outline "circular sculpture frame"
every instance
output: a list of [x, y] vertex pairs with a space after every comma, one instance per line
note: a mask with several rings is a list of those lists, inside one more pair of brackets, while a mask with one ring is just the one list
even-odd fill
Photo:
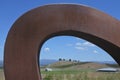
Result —
[[44, 42], [50, 38], [55, 36], [66, 35], [75, 36], [89, 41], [95, 44], [103, 49], [114, 58], [119, 65], [120, 65], [120, 56], [119, 58], [120, 52], [120, 22], [116, 19], [104, 13], [92, 8], [86, 6], [71, 4], [54, 4], [52, 5], [48, 5], [39, 7], [30, 11], [26, 13], [17, 20], [13, 25], [9, 32], [6, 40], [4, 56], [4, 65], [5, 79], [8, 80], [42, 80], [39, 70], [39, 66], [38, 62], [39, 58], [39, 54], [41, 47]]

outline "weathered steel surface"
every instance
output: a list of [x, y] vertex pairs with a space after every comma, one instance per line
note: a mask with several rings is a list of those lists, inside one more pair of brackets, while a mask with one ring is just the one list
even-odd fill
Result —
[[26, 13], [17, 20], [14, 24], [9, 32], [6, 42], [5, 46], [4, 65], [5, 76], [6, 80], [42, 80], [39, 71], [38, 59], [39, 57], [39, 50], [44, 42], [45, 41], [50, 38], [54, 36], [63, 35], [70, 35], [82, 38], [92, 42], [93, 43], [99, 46], [106, 51], [120, 64], [120, 56], [119, 58], [120, 52], [120, 22], [112, 17], [104, 13], [89, 7], [79, 5], [69, 4], [55, 4], [53, 5], [48, 5], [37, 8], [30, 11]]

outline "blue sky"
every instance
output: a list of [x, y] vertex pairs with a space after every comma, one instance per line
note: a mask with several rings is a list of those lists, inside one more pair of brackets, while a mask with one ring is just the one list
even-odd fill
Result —
[[[104, 12], [120, 20], [120, 0], [28, 0], [30, 1], [24, 0], [18, 0], [20, 1], [14, 0], [1, 0], [0, 5], [0, 60], [3, 60], [4, 46], [4, 45], [6, 38], [8, 32], [13, 23], [23, 14], [28, 11], [32, 9], [43, 5], [57, 3], [68, 3], [81, 4], [89, 6], [95, 8]], [[100, 60], [113, 60], [108, 56], [106, 55], [107, 53], [101, 49], [92, 44], [89, 43], [83, 40], [73, 37], [67, 37], [63, 36], [65, 37], [59, 37], [53, 38], [47, 41], [43, 46], [41, 52], [41, 58], [52, 58], [49, 56], [56, 56], [53, 58], [63, 57], [68, 58], [70, 58], [68, 57], [77, 59], [80, 58], [81, 60], [85, 60], [85, 57], [89, 57], [89, 60], [92, 60], [98, 57], [99, 57], [99, 61]], [[47, 55], [47, 57], [43, 57], [46, 55]], [[89, 56], [93, 56], [92, 58]], [[103, 57], [100, 58], [100, 56], [101, 56]], [[82, 56], [84, 57], [81, 57]]]
[[70, 59], [74, 60], [87, 61], [114, 61], [112, 57], [111, 59], [111, 56], [110, 56], [103, 50], [97, 46], [83, 39], [71, 36], [56, 36], [58, 37], [54, 37], [45, 42], [43, 46], [42, 45], [41, 56], [40, 58], [43, 59], [54, 59], [58, 60], [60, 58], [68, 60]]

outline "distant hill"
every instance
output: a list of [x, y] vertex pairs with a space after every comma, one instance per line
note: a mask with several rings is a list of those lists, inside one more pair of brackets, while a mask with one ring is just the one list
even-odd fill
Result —
[[[56, 64], [60, 64], [57, 66], [64, 65], [65, 67], [64, 63], [65, 64], [67, 65], [65, 66], [69, 66], [76, 63], [74, 62], [65, 61], [61, 61], [59, 62], [58, 60], [52, 59], [41, 59], [40, 62], [40, 66], [45, 66], [50, 64], [51, 66], [54, 65], [55, 67]], [[112, 61], [94, 61], [90, 62], [80, 62], [79, 64], [83, 63], [81, 64], [85, 63], [83, 64], [88, 63], [95, 63], [101, 65], [107, 65], [105, 64], [109, 65], [107, 64], [113, 65], [117, 65], [117, 63]]]
[[57, 60], [51, 59], [41, 59], [40, 62], [40, 66], [43, 66], [51, 64], [57, 62]]
[[103, 64], [118, 64], [114, 61], [92, 61], [95, 62]]
[[76, 62], [64, 61], [58, 61], [56, 62], [48, 65], [45, 67], [54, 68], [60, 68], [64, 69], [62, 68], [67, 69], [96, 69], [110, 67], [115, 67], [117, 66], [110, 64], [111, 65], [106, 64], [103, 64], [95, 62], [78, 62], [80, 63]]
[[3, 67], [3, 61], [1, 59], [0, 63], [0, 67]]
[[[93, 65], [94, 64], [94, 65], [97, 65], [96, 67], [99, 67], [101, 65], [101, 66], [104, 66], [105, 67], [106, 66], [107, 67], [107, 66], [110, 66], [110, 67], [120, 67], [117, 65], [118, 64], [112, 61], [103, 61], [103, 62], [80, 62], [80, 63], [76, 63], [76, 62], [69, 62], [69, 61], [58, 61], [58, 60], [54, 60], [54, 59], [42, 59], [40, 60], [40, 66], [47, 66], [47, 65], [50, 65], [50, 67], [61, 67], [61, 68], [64, 67], [64, 68], [67, 67], [68, 68], [69, 67], [69, 68], [72, 68], [73, 65], [74, 63], [74, 67], [79, 67], [79, 66], [82, 67], [82, 66], [86, 66], [86, 65]], [[3, 61], [2, 60], [0, 60], [0, 67], [3, 67]], [[87, 66], [90, 67], [90, 66]], [[81, 66], [81, 65], [83, 65]], [[98, 65], [100, 65], [98, 66]]]

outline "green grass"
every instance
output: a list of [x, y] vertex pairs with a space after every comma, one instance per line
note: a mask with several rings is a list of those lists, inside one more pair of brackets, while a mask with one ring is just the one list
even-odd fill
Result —
[[[43, 80], [120, 80], [120, 72], [114, 72], [116, 73], [112, 72], [95, 72], [95, 70], [88, 69], [76, 70], [69, 70], [61, 69], [57, 70], [57, 69], [54, 71], [46, 72], [43, 70], [42, 69], [41, 73]], [[0, 80], [6, 80], [4, 78], [3, 69], [0, 69]]]
[[[42, 67], [41, 69], [41, 73], [43, 80], [120, 80], [120, 72], [96, 72], [96, 70], [100, 68], [107, 67], [119, 68], [119, 66], [117, 65], [101, 64], [97, 63], [83, 62], [77, 63], [65, 61], [59, 61], [61, 62], [57, 62], [47, 66]], [[46, 71], [44, 71], [46, 67], [51, 68], [54, 70], [52, 71], [44, 72]]]
[[120, 80], [120, 73], [105, 72], [97, 72], [89, 70], [88, 71], [86, 70], [62, 70], [58, 71], [51, 71], [49, 72], [41, 71], [43, 80]]
[[3, 70], [1, 67], [0, 72], [0, 80], [5, 80]]

